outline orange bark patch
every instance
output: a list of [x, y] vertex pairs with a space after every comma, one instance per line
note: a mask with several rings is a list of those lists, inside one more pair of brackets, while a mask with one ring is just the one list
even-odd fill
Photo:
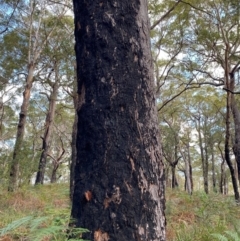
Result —
[[98, 230], [94, 232], [94, 241], [108, 241], [109, 239], [109, 235], [105, 232], [100, 231], [102, 230]]
[[84, 194], [85, 197], [87, 201], [90, 201], [92, 198], [92, 192], [90, 191], [86, 191]]

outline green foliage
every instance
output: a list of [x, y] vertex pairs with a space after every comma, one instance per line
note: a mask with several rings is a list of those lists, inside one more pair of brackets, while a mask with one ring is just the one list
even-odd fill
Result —
[[212, 236], [217, 239], [215, 240], [222, 241], [240, 241], [240, 230], [239, 226], [240, 224], [238, 221], [237, 225], [234, 225], [234, 229], [236, 230], [228, 230], [224, 231], [224, 233], [223, 234], [217, 233], [213, 233]]
[[[48, 237], [51, 237], [51, 240], [67, 241], [69, 236], [76, 236], [81, 237], [81, 234], [88, 231], [87, 229], [79, 228], [74, 228], [68, 227], [69, 221], [68, 216], [57, 217], [53, 218], [50, 216], [40, 217], [29, 216], [16, 220], [9, 224], [4, 228], [0, 229], [0, 238], [8, 234], [15, 233], [18, 229], [18, 236], [24, 236], [25, 240], [34, 241], [41, 241]], [[84, 241], [80, 238], [78, 239], [69, 239], [75, 241]]]
[[240, 215], [239, 207], [236, 204], [233, 197], [222, 196], [221, 194], [212, 193], [207, 195], [203, 192], [195, 192], [190, 196], [180, 191], [174, 190], [175, 191], [167, 190], [166, 203], [166, 216], [168, 221], [167, 228], [167, 241], [191, 241], [195, 240], [202, 241], [214, 241], [221, 240], [234, 241], [240, 239], [236, 239], [240, 233], [237, 225]]
[[56, 184], [54, 185], [50, 185], [31, 187], [27, 186], [14, 193], [8, 193], [3, 190], [0, 193], [0, 210], [4, 210], [4, 212], [0, 212], [0, 237], [10, 237], [13, 239], [29, 241], [41, 241], [45, 240], [52, 241], [64, 241], [68, 240], [77, 241], [82, 241], [81, 234], [88, 231], [82, 228], [69, 227], [69, 223], [71, 222], [69, 215], [70, 209], [68, 185], [64, 184]]

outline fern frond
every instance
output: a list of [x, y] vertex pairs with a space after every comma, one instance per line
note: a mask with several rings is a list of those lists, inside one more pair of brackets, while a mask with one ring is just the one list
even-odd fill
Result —
[[64, 230], [64, 227], [62, 226], [48, 226], [50, 227], [42, 228], [41, 228], [37, 230], [31, 234], [29, 236], [32, 241], [41, 241], [45, 238], [48, 237], [55, 236], [60, 233]]
[[236, 241], [240, 241], [240, 237], [237, 232], [233, 231], [225, 231], [226, 234], [230, 237], [232, 238], [229, 240]]
[[224, 235], [215, 233], [210, 235], [214, 237], [219, 241], [229, 241]]
[[31, 221], [30, 226], [30, 230], [31, 232], [35, 230], [41, 225], [49, 219], [49, 217], [36, 217]]
[[20, 227], [21, 226], [26, 225], [30, 224], [29, 223], [33, 218], [33, 216], [28, 216], [24, 217], [20, 219], [16, 220], [9, 224], [5, 227], [1, 229], [0, 230], [0, 236], [3, 236], [12, 231]]

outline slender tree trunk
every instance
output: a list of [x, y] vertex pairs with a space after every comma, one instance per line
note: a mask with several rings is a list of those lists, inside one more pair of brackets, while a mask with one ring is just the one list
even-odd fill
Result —
[[208, 176], [209, 170], [209, 158], [208, 147], [208, 143], [206, 129], [206, 124], [207, 120], [205, 118], [204, 123], [204, 130], [205, 128], [204, 135], [204, 143], [205, 141], [204, 150], [205, 156], [204, 161], [205, 163], [204, 168], [205, 166], [204, 175], [204, 189], [206, 194], [210, 193], [209, 192], [209, 180]]
[[186, 166], [187, 170], [186, 168], [187, 182], [187, 189], [189, 194], [192, 194], [193, 189], [191, 188], [193, 188], [192, 175], [191, 159], [190, 152], [190, 146], [188, 143], [187, 148], [187, 157]]
[[178, 147], [177, 142], [178, 144], [177, 138], [175, 138], [174, 156], [175, 159], [173, 163], [171, 163], [172, 177], [172, 188], [175, 189], [173, 188], [178, 187], [178, 184], [176, 176], [176, 167], [180, 158], [179, 156], [178, 158]]
[[216, 184], [216, 180], [215, 167], [215, 160], [214, 151], [214, 147], [212, 143], [211, 147], [212, 153], [211, 152], [212, 167], [212, 179], [213, 191], [216, 192], [217, 192]]
[[19, 164], [22, 156], [21, 153], [21, 149], [23, 145], [23, 141], [25, 129], [27, 115], [29, 103], [30, 96], [32, 87], [34, 70], [34, 64], [30, 64], [28, 68], [28, 75], [26, 81], [26, 85], [23, 94], [23, 100], [19, 116], [19, 120], [17, 128], [17, 133], [16, 138], [13, 155], [10, 168], [10, 174], [8, 190], [10, 191], [14, 191], [16, 190], [18, 186], [19, 168]]
[[240, 196], [239, 195], [238, 187], [238, 183], [236, 178], [234, 168], [232, 162], [230, 158], [230, 150], [229, 146], [230, 138], [230, 109], [231, 103], [230, 96], [230, 92], [227, 91], [227, 100], [226, 117], [226, 128], [225, 145], [225, 159], [230, 171], [232, 182], [234, 192], [235, 196], [235, 200], [238, 201], [239, 201]]
[[220, 143], [218, 143], [218, 148], [220, 152], [222, 158], [221, 167], [220, 184], [219, 182], [220, 193], [224, 194], [224, 181], [226, 176], [225, 169], [225, 157], [222, 150], [220, 146]]
[[233, 94], [231, 94], [231, 108], [233, 116], [234, 124], [234, 132], [235, 132], [233, 148], [234, 153], [237, 165], [237, 179], [239, 179], [240, 175], [240, 112], [237, 105], [235, 98]]
[[[3, 122], [4, 108], [3, 100], [3, 96], [1, 96], [0, 99], [0, 138], [2, 138], [3, 130], [2, 131], [3, 126]], [[0, 89], [1, 91], [1, 87]]]
[[56, 183], [57, 179], [57, 171], [59, 167], [59, 165], [57, 164], [53, 166], [53, 168], [50, 180], [51, 183]]
[[73, 197], [72, 214], [75, 226], [87, 228], [91, 232], [83, 234], [83, 239], [98, 241], [165, 241], [164, 188], [164, 175], [159, 135], [156, 106], [155, 105], [151, 53], [150, 48], [149, 25], [146, 0], [96, 1], [82, 1], [74, 0], [75, 27], [78, 85], [79, 99], [77, 146], [77, 159], [75, 171], [75, 185]]
[[44, 180], [45, 171], [46, 167], [48, 154], [52, 132], [54, 121], [55, 112], [57, 96], [58, 92], [59, 86], [57, 74], [57, 70], [55, 67], [55, 75], [56, 73], [55, 83], [52, 84], [52, 91], [49, 100], [49, 107], [45, 122], [45, 130], [44, 135], [42, 138], [42, 152], [40, 157], [38, 169], [35, 182], [35, 185], [39, 184], [43, 184]]
[[208, 156], [204, 156], [204, 150], [202, 136], [201, 132], [201, 128], [200, 117], [198, 117], [197, 122], [197, 127], [199, 143], [201, 156], [202, 166], [203, 175], [204, 189], [205, 193], [208, 194], [208, 164], [206, 158]]
[[185, 182], [184, 187], [185, 191], [189, 192], [188, 193], [188, 194], [192, 194], [192, 190], [191, 175], [190, 157], [190, 152], [189, 154], [188, 146], [190, 145], [186, 144], [185, 145], [187, 148], [186, 152], [184, 154], [184, 151], [180, 150], [183, 160], [184, 160], [185, 170], [183, 170], [185, 177]]
[[172, 177], [172, 187], [173, 189], [179, 186], [178, 185], [178, 184], [176, 176], [176, 165], [171, 165]]

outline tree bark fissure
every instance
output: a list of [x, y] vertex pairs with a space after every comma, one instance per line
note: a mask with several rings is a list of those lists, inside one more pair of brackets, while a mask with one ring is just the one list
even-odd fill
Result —
[[120, 241], [124, 240], [135, 241], [165, 241], [164, 190], [164, 176], [162, 159], [153, 86], [152, 64], [149, 40], [149, 23], [147, 17], [147, 0], [119, 1], [108, 1], [100, 2], [95, 0], [90, 3], [74, 1], [77, 68], [79, 99], [77, 146], [77, 160], [75, 170], [75, 185], [73, 197], [72, 217], [76, 220], [75, 226], [87, 228], [91, 231], [83, 235], [84, 238], [96, 241]]

